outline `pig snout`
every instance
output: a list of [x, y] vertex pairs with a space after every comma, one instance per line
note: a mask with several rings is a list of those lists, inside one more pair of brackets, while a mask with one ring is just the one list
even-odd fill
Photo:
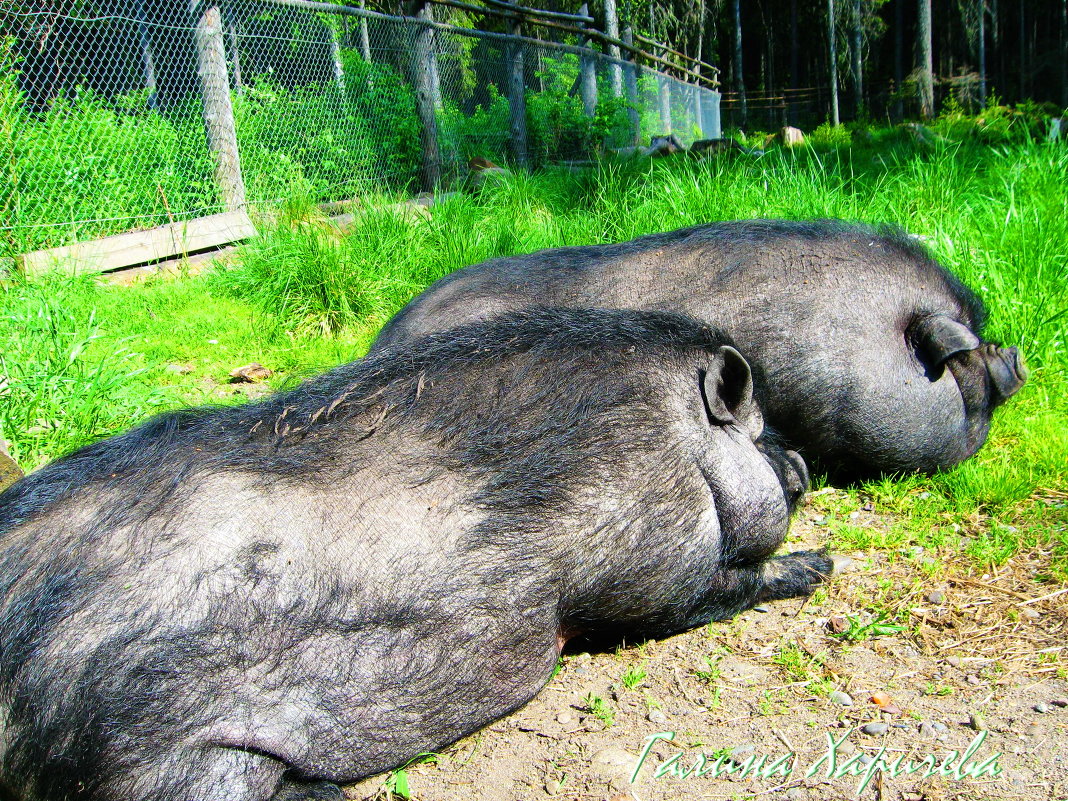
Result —
[[995, 404], [1005, 401], [1017, 392], [1027, 380], [1029, 374], [1017, 347], [1002, 348], [992, 344], [986, 344], [983, 349], [983, 356], [990, 378], [993, 397]]

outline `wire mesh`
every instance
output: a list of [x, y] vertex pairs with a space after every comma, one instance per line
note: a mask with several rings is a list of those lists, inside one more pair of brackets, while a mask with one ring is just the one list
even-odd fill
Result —
[[[608, 151], [648, 142], [650, 136], [674, 133], [686, 143], [719, 131], [709, 111], [719, 99], [717, 93], [608, 56], [592, 46], [579, 50], [577, 38], [525, 25], [520, 41], [497, 31], [454, 30], [471, 17], [439, 6], [424, 12], [425, 22], [345, 15], [282, 0], [7, 0], [0, 8], [0, 147], [7, 180], [0, 182], [0, 241], [7, 256], [235, 209], [274, 203], [299, 193], [314, 202], [341, 200], [366, 193], [448, 185], [466, 177], [470, 159], [536, 167], [553, 161], [590, 159]], [[434, 27], [432, 14], [455, 25]]]

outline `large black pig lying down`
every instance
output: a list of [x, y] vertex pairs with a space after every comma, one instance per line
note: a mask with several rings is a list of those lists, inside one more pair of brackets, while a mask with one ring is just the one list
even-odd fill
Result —
[[714, 223], [607, 245], [560, 248], [486, 261], [444, 277], [418, 296], [387, 323], [372, 348], [372, 353], [426, 334], [529, 304], [678, 311], [718, 326], [734, 341], [768, 389], [764, 414], [789, 444], [842, 480], [880, 472], [941, 470], [952, 467], [976, 452], [986, 440], [993, 410], [1020, 389], [1027, 375], [1016, 348], [1002, 348], [980, 339], [986, 315], [981, 300], [902, 231], [840, 221], [741, 220]]
[[0, 694], [3, 782], [14, 798], [56, 801], [251, 801], [340, 797], [336, 786], [385, 769], [472, 732], [527, 702], [549, 680], [565, 637], [585, 632], [657, 637], [735, 614], [761, 601], [806, 595], [833, 571], [830, 558], [813, 550], [774, 556], [807, 480], [803, 462], [765, 437], [746, 361], [715, 332], [681, 316], [663, 313], [535, 309], [438, 335], [390, 356], [346, 365], [289, 392], [244, 407], [171, 413], [56, 462], [17, 483], [0, 497]]

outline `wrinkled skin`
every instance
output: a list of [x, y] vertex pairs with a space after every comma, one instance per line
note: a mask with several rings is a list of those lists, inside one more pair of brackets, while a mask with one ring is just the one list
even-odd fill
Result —
[[1016, 349], [985, 344], [980, 337], [985, 312], [978, 298], [903, 233], [836, 221], [797, 222], [756, 220], [718, 223], [644, 237], [621, 244], [557, 249], [492, 260], [457, 271], [433, 284], [387, 323], [372, 349], [373, 353], [431, 332], [531, 304], [680, 311], [715, 325], [729, 335], [768, 387], [765, 415], [791, 446], [844, 481], [880, 472], [942, 470], [974, 454], [987, 438], [992, 410], [1017, 391], [1027, 377]]
[[564, 639], [579, 633], [656, 637], [731, 615], [762, 601], [805, 595], [832, 572], [828, 556], [811, 550], [773, 557], [808, 478], [802, 461], [766, 438], [747, 363], [719, 335], [679, 315], [538, 309], [436, 335], [413, 348], [343, 366], [290, 392], [242, 407], [175, 412], [77, 452], [26, 477], [0, 495], [0, 775], [10, 797], [43, 801], [289, 801], [340, 798], [338, 785], [396, 766], [421, 752], [435, 750], [526, 703], [550, 678]]

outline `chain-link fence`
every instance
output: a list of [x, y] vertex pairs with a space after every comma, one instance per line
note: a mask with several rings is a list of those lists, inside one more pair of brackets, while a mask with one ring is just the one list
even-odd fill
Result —
[[470, 159], [535, 167], [558, 160], [585, 159], [672, 132], [685, 142], [718, 134], [718, 93], [585, 45], [582, 36], [502, 18], [499, 31], [470, 29], [477, 15], [460, 4], [425, 6], [417, 20], [304, 0], [7, 0], [0, 8], [0, 158], [6, 175], [0, 186], [0, 257], [277, 201], [300, 193], [317, 202], [351, 198], [369, 192], [450, 186], [466, 176]]

